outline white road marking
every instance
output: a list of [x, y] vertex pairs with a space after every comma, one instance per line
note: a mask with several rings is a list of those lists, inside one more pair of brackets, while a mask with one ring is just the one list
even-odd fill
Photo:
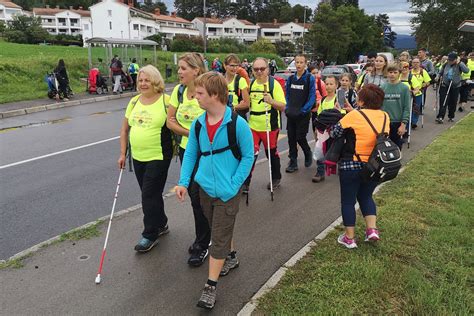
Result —
[[116, 136], [111, 138], [91, 143], [76, 147], [44, 155], [17, 162], [0, 166], [0, 170], [19, 165], [38, 160], [58, 155], [76, 150], [89, 147], [103, 143], [118, 139], [120, 138], [120, 136]]

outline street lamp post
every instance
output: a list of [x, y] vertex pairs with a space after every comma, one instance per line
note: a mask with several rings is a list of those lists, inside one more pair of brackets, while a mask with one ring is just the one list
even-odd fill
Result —
[[306, 16], [306, 6], [304, 6], [304, 13], [303, 26], [302, 43], [302, 53], [304, 56], [305, 52], [304, 38], [305, 32]]
[[207, 52], [207, 33], [206, 16], [206, 0], [203, 0], [203, 9], [204, 21], [203, 26], [204, 24], [203, 38], [204, 54], [208, 53]]

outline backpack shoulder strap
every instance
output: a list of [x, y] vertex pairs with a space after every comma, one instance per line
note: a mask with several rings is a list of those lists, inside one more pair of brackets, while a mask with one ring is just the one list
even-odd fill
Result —
[[231, 122], [227, 123], [227, 127], [228, 143], [231, 150], [235, 158], [240, 161], [241, 159], [241, 153], [237, 143], [237, 139], [236, 132], [238, 115], [236, 112], [232, 111]]
[[352, 99], [354, 94], [354, 90], [351, 88], [349, 88], [348, 99], [349, 102], [352, 106]]
[[242, 94], [239, 88], [239, 87], [241, 76], [238, 74], [237, 73], [234, 79], [234, 92], [238, 99], [239, 104], [240, 103], [242, 99]]
[[252, 92], [252, 87], [256, 79], [254, 77], [251, 81], [249, 89], [249, 92]]
[[275, 78], [273, 76], [269, 76], [269, 92], [272, 98], [273, 98], [273, 91], [275, 83]]
[[187, 87], [183, 84], [180, 84], [179, 88], [178, 89], [178, 104], [179, 102], [178, 106], [179, 108], [179, 104], [183, 103], [184, 97], [184, 92], [186, 88]]
[[200, 137], [199, 137], [202, 126], [202, 125], [199, 120], [196, 120], [195, 127], [195, 134], [197, 142], [198, 152], [198, 157], [201, 156], [202, 151], [201, 153], [200, 143], [199, 141]]

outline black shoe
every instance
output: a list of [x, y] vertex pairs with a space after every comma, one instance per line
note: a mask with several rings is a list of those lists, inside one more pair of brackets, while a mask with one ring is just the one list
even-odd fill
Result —
[[[273, 179], [272, 182], [273, 189], [276, 189], [280, 187], [280, 185], [281, 179]], [[271, 186], [269, 182], [267, 185], [267, 189], [270, 190], [271, 188]]]
[[417, 124], [411, 124], [411, 128], [414, 130], [418, 127]]
[[459, 112], [463, 112], [464, 110], [465, 109], [461, 106], [459, 106], [458, 110]]
[[453, 118], [449, 118], [448, 121], [449, 122], [454, 122], [454, 119]]
[[441, 118], [436, 118], [436, 123], [441, 124], [443, 124], [443, 119]]
[[165, 234], [169, 233], [169, 228], [167, 224], [166, 226], [158, 229], [158, 237], [159, 237]]
[[242, 194], [248, 194], [249, 192], [249, 185], [244, 183], [242, 186]]
[[312, 156], [312, 152], [310, 151], [309, 153], [305, 154], [305, 167], [307, 168], [311, 167], [311, 166], [313, 162]]
[[285, 168], [285, 172], [290, 173], [292, 173], [298, 170], [298, 166], [296, 160], [294, 160], [290, 159], [290, 161], [286, 169]]
[[208, 255], [208, 249], [202, 249], [199, 247], [194, 247], [191, 252], [191, 255], [188, 260], [188, 264], [195, 267], [201, 266], [204, 262]]

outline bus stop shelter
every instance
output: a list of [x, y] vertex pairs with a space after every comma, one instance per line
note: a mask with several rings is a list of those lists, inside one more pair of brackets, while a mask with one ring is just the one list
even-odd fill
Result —
[[94, 37], [85, 41], [88, 45], [88, 55], [89, 69], [93, 68], [92, 57], [92, 46], [100, 46], [104, 47], [105, 51], [105, 61], [108, 62], [112, 59], [115, 54], [113, 52], [113, 48], [119, 48], [122, 52], [116, 55], [120, 56], [123, 61], [127, 61], [130, 56], [136, 58], [139, 64], [143, 64], [143, 47], [149, 46], [153, 46], [153, 64], [156, 65], [157, 61], [156, 46], [160, 45], [154, 41], [150, 40], [132, 40], [128, 39], [108, 38], [104, 38]]

